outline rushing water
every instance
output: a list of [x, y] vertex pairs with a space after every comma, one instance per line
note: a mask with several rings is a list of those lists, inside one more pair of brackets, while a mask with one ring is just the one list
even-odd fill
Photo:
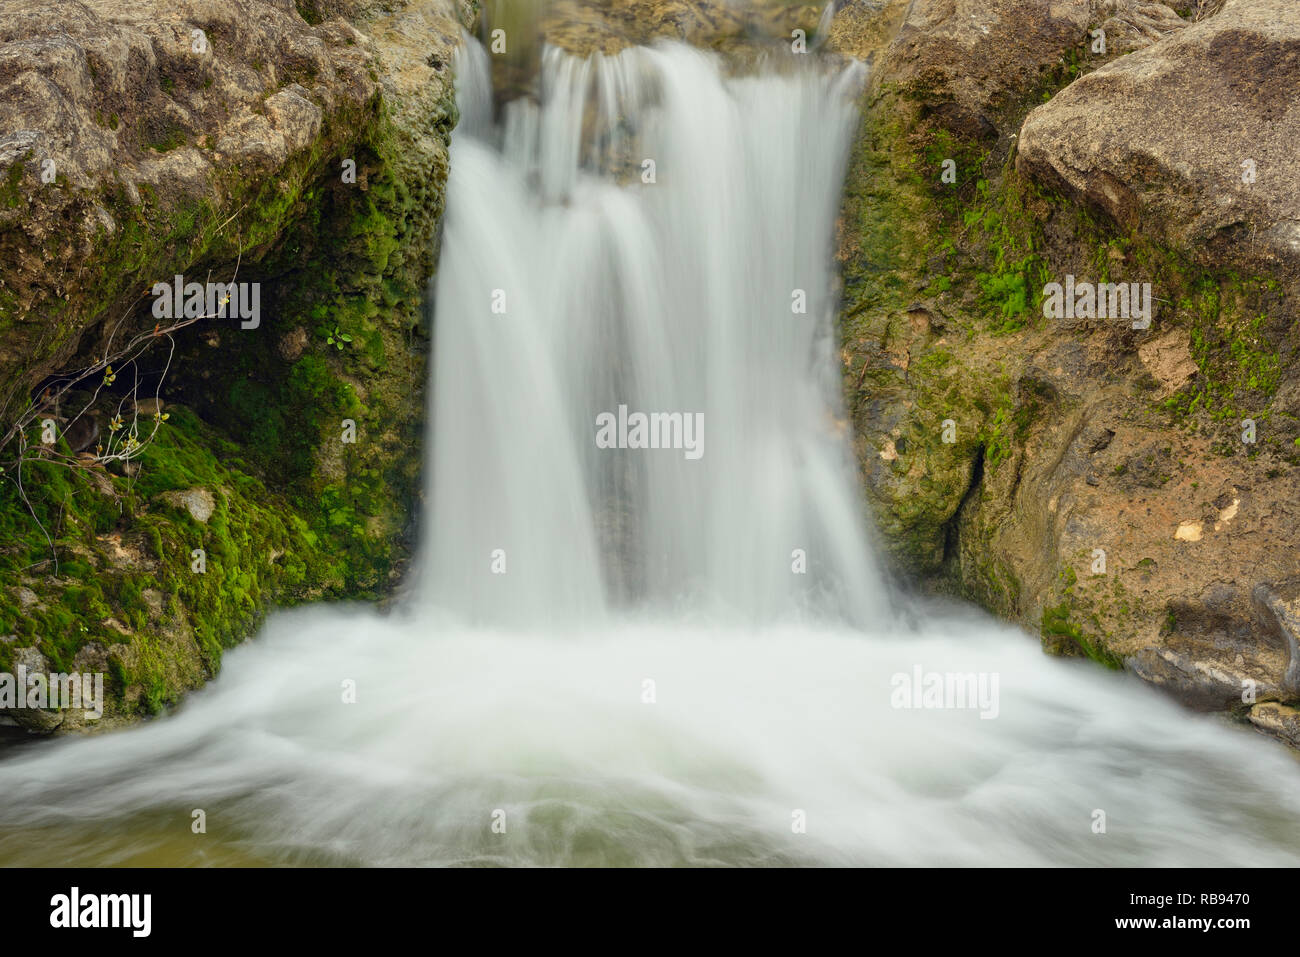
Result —
[[[1283, 864], [1300, 862], [1296, 762], [1266, 740], [1184, 712], [1134, 679], [1043, 656], [1034, 642], [966, 607], [906, 603], [885, 589], [867, 544], [838, 389], [830, 242], [862, 72], [814, 66], [727, 78], [709, 55], [670, 45], [585, 61], [547, 53], [540, 105], [516, 100], [494, 116], [484, 51], [471, 44], [460, 61], [460, 106], [438, 283], [428, 534], [410, 596], [387, 617], [362, 607], [312, 607], [273, 615], [257, 640], [229, 654], [222, 675], [171, 716], [125, 732], [22, 749], [0, 763], [0, 860], [6, 863], [711, 864]], [[998, 696], [981, 709], [896, 708], [894, 676], [916, 671], [996, 676]], [[598, 448], [597, 420], [619, 409], [703, 419], [685, 448]], [[193, 810], [206, 812], [206, 834], [191, 833]]]

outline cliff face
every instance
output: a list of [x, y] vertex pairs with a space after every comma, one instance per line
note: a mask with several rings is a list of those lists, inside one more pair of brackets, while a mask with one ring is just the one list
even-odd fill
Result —
[[[15, 0], [0, 27], [0, 251], [4, 260], [0, 312], [0, 666], [110, 674], [110, 719], [155, 710], [215, 672], [223, 649], [245, 638], [267, 606], [320, 597], [377, 597], [390, 588], [410, 550], [417, 501], [427, 334], [421, 296], [432, 268], [453, 124], [452, 54], [471, 5], [429, 0], [379, 4], [240, 0], [95, 2]], [[77, 716], [31, 711], [19, 720], [43, 730]]]
[[[1197, 707], [1232, 710], [1297, 744], [1296, 528], [1300, 503], [1296, 238], [1300, 197], [1294, 189], [1300, 72], [1300, 9], [1285, 0], [1165, 6], [1157, 3], [919, 0], [886, 8], [850, 3], [840, 12], [831, 46], [853, 56], [875, 53], [877, 67], [848, 187], [840, 247], [845, 276], [844, 361], [865, 483], [883, 545], [907, 576], [937, 590], [960, 593], [1039, 632], [1047, 649], [1129, 669]], [[1070, 309], [1053, 309], [1053, 283], [1077, 293]], [[1151, 297], [1125, 312], [1117, 287]], [[868, 27], [891, 38], [870, 48]]]
[[[1118, 0], [840, 0], [828, 25], [824, 5], [772, 0], [571, 0], [553, 4], [233, 0], [185, 3], [18, 0], [0, 31], [0, 438], [0, 667], [109, 672], [113, 716], [155, 711], [216, 671], [222, 649], [245, 638], [267, 606], [326, 597], [379, 598], [395, 583], [414, 539], [428, 335], [420, 294], [432, 270], [454, 112], [450, 70], [460, 24], [508, 31], [497, 88], [529, 82], [536, 35], [580, 53], [668, 37], [740, 53], [788, 47], [791, 37], [874, 65], [837, 236], [844, 286], [842, 359], [866, 496], [881, 546], [907, 581], [970, 598], [1040, 634], [1045, 649], [1131, 670], [1198, 707], [1230, 710], [1300, 745], [1300, 569], [1293, 560], [1300, 495], [1300, 380], [1295, 371], [1300, 215], [1297, 161], [1300, 11], [1290, 0], [1172, 3]], [[257, 319], [185, 315], [185, 282], [255, 282]], [[160, 317], [156, 287], [180, 277], [179, 309]], [[36, 730], [76, 721], [34, 710], [20, 719]], [[1043, 310], [1054, 284], [1070, 308]]]

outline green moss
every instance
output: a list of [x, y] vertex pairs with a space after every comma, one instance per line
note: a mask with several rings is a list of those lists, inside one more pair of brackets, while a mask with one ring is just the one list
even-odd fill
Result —
[[325, 18], [320, 6], [315, 0], [295, 0], [295, 6], [301, 17], [308, 23], [314, 25], [321, 23]]
[[150, 147], [161, 154], [185, 145], [185, 131], [180, 126], [170, 126], [165, 129], [149, 143]]
[[1057, 606], [1044, 608], [1040, 629], [1045, 647], [1063, 654], [1062, 641], [1073, 646], [1081, 654], [1112, 670], [1123, 670], [1123, 659], [1111, 652], [1094, 639], [1085, 634], [1081, 627], [1070, 620], [1070, 605], [1068, 601]]
[[[43, 462], [23, 466], [23, 482], [36, 517], [23, 518], [13, 481], [0, 488], [0, 524], [7, 543], [0, 555], [0, 578], [16, 582], [26, 576], [43, 601], [21, 612], [11, 601], [0, 605], [0, 632], [18, 635], [20, 645], [35, 644], [60, 670], [71, 670], [74, 655], [88, 642], [131, 647], [115, 666], [127, 683], [145, 687], [145, 708], [152, 710], [184, 689], [158, 669], [154, 633], [192, 629], [203, 653], [203, 665], [210, 673], [218, 667], [222, 650], [242, 640], [273, 598], [283, 604], [315, 596], [332, 575], [338, 560], [303, 534], [304, 523], [286, 522], [290, 504], [221, 454], [233, 445], [184, 407], [172, 406], [169, 422], [142, 451], [137, 478]], [[198, 487], [210, 490], [217, 505], [206, 525], [162, 500], [166, 491]], [[179, 620], [165, 620], [145, 599], [150, 592], [175, 596], [184, 612]], [[129, 556], [118, 564], [105, 557], [104, 536], [110, 537]], [[193, 571], [191, 554], [198, 547], [208, 553], [205, 573]], [[53, 540], [52, 550], [35, 520], [41, 521]], [[33, 578], [33, 568], [48, 574]], [[292, 563], [279, 560], [292, 553]]]
[[[328, 597], [374, 598], [386, 591], [408, 550], [404, 535], [418, 483], [424, 359], [422, 292], [432, 265], [433, 228], [442, 209], [441, 173], [408, 161], [409, 147], [377, 109], [327, 131], [313, 149], [276, 177], [249, 177], [235, 170], [214, 185], [215, 200], [161, 197], [142, 187], [139, 207], [111, 189], [103, 198], [119, 229], [100, 234], [105, 254], [86, 266], [104, 278], [86, 308], [99, 313], [128, 287], [143, 287], [181, 262], [242, 263], [242, 279], [273, 278], [258, 332], [222, 332], [222, 361], [214, 362], [197, 337], [180, 337], [166, 388], [169, 418], [137, 459], [138, 472], [40, 460], [16, 464], [14, 447], [0, 451], [8, 470], [0, 475], [0, 633], [17, 635], [17, 642], [0, 642], [0, 667], [8, 666], [13, 648], [34, 644], [63, 670], [89, 645], [105, 649], [114, 699], [123, 712], [154, 713], [218, 669], [223, 651], [246, 637], [269, 607]], [[341, 352], [315, 339], [291, 359], [274, 346], [277, 338], [301, 324], [350, 330], [355, 347]], [[168, 494], [196, 488], [208, 490], [216, 507], [200, 524]], [[58, 330], [31, 359], [33, 365], [54, 354], [79, 326], [58, 319]], [[338, 182], [339, 155], [357, 158], [369, 188]], [[344, 419], [354, 420], [360, 442], [342, 445]], [[36, 604], [19, 602], [19, 586], [36, 594]], [[206, 556], [202, 574], [192, 565], [196, 548]], [[448, 101], [444, 133], [456, 119]]]
[[0, 184], [0, 205], [14, 210], [22, 204], [22, 188], [23, 162], [30, 158], [30, 153], [20, 161], [14, 161], [10, 167], [4, 179]]

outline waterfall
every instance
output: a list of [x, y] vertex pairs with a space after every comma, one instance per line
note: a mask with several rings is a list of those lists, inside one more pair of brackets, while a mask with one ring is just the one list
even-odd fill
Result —
[[[166, 718], [118, 733], [16, 749], [0, 760], [0, 862], [8, 864], [860, 864], [1293, 865], [1300, 861], [1294, 760], [1260, 737], [1184, 711], [1133, 677], [1044, 656], [1032, 639], [965, 606], [891, 601], [871, 557], [840, 401], [831, 242], [861, 69], [770, 63], [752, 75], [729, 76], [713, 56], [672, 44], [583, 60], [546, 50], [537, 95], [494, 108], [485, 52], [469, 40], [459, 62], [460, 112], [437, 279], [428, 518], [411, 595], [387, 616], [368, 607], [316, 605], [273, 614], [256, 640], [228, 654], [222, 674]], [[631, 448], [631, 414], [681, 415], [677, 429], [660, 418], [664, 448]], [[206, 812], [206, 834], [190, 829], [195, 808]]]
[[[463, 611], [471, 620], [530, 623], [590, 620], [631, 604], [663, 608], [686, 602], [754, 622], [796, 613], [832, 613], [861, 624], [880, 611], [885, 598], [865, 543], [837, 375], [830, 243], [863, 73], [861, 65], [724, 79], [716, 58], [683, 46], [629, 49], [616, 57], [579, 60], [552, 48], [543, 55], [540, 105], [521, 98], [506, 105], [500, 129], [487, 114], [489, 76], [482, 50], [470, 40], [459, 64], [459, 97], [466, 126], [456, 134], [436, 304], [431, 538], [425, 594], [440, 607]], [[598, 449], [597, 420], [620, 410], [696, 426], [698, 449]]]

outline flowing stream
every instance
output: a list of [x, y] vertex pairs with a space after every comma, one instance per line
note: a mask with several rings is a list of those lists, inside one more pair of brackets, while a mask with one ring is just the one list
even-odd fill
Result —
[[[870, 549], [840, 397], [831, 242], [863, 68], [767, 64], [751, 75], [729, 76], [712, 55], [670, 44], [584, 60], [546, 52], [539, 104], [517, 99], [494, 115], [486, 52], [469, 40], [458, 61], [460, 108], [438, 278], [426, 538], [409, 594], [386, 616], [366, 607], [316, 606], [273, 614], [256, 640], [228, 654], [221, 676], [168, 717], [119, 733], [14, 749], [0, 764], [0, 862], [8, 864], [932, 864], [1300, 864], [1298, 767], [1289, 753], [1261, 737], [1182, 710], [1135, 679], [1043, 655], [1034, 640], [965, 606], [909, 601], [886, 588]], [[997, 694], [973, 707], [895, 707], [917, 672], [975, 676]], [[633, 448], [633, 414], [657, 415], [659, 448]], [[195, 810], [204, 811], [207, 833], [192, 833]]]

